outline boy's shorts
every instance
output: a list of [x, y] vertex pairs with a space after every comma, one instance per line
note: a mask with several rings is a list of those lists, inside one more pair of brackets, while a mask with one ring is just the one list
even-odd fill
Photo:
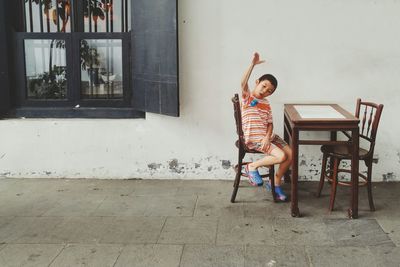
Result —
[[272, 150], [277, 147], [281, 149], [282, 149], [287, 145], [288, 145], [279, 135], [275, 134], [269, 146], [264, 149], [261, 148], [261, 143], [257, 142], [258, 143], [250, 142], [247, 145], [249, 149], [255, 150], [261, 152], [265, 154], [271, 154]]

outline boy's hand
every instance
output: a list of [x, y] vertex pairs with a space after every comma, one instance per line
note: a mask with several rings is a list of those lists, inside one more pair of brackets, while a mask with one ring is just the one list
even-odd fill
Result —
[[265, 136], [261, 141], [261, 147], [264, 151], [265, 150], [269, 147], [270, 143], [271, 143], [270, 138], [269, 136]]
[[260, 57], [258, 53], [256, 52], [255, 52], [253, 57], [252, 64], [254, 65], [261, 64], [265, 62], [265, 60], [260, 60]]

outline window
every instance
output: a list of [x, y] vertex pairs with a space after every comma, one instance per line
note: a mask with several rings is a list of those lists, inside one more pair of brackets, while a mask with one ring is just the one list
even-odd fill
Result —
[[[23, 21], [14, 22], [16, 30], [15, 34], [10, 34], [17, 45], [11, 49], [15, 64], [11, 64], [14, 76], [8, 75], [16, 89], [10, 90], [12, 100], [10, 104], [16, 116], [39, 117], [144, 117], [143, 111], [175, 116], [179, 115], [177, 58], [176, 1], [166, 0], [157, 0], [149, 2], [145, 0], [20, 0], [19, 14]], [[9, 16], [3, 24], [12, 26], [12, 20]]]

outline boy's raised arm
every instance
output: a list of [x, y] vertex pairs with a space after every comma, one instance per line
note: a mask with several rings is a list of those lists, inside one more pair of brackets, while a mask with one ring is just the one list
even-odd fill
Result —
[[265, 62], [265, 60], [260, 60], [260, 57], [258, 53], [256, 52], [255, 51], [251, 64], [245, 73], [241, 81], [242, 95], [243, 97], [247, 97], [250, 92], [249, 93], [248, 81], [253, 70], [254, 66]]

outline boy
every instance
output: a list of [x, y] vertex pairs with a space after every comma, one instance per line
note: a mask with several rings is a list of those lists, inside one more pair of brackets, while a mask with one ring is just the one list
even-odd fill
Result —
[[[272, 111], [269, 103], [266, 97], [274, 93], [277, 87], [277, 80], [272, 74], [266, 74], [262, 76], [256, 81], [254, 89], [250, 92], [248, 84], [248, 81], [254, 66], [266, 62], [260, 59], [259, 54], [255, 53], [250, 66], [244, 75], [241, 82], [242, 94], [242, 122], [245, 141], [246, 145], [250, 149], [256, 150], [263, 153], [264, 157], [247, 165], [245, 169], [251, 184], [255, 186], [260, 186], [264, 183], [257, 169], [262, 166], [267, 166], [275, 164], [280, 164], [279, 168], [275, 176], [275, 191], [278, 197], [282, 201], [286, 201], [287, 198], [281, 187], [281, 178], [289, 168], [292, 158], [292, 151], [285, 141], [277, 135], [273, 133], [273, 126]], [[268, 180], [266, 186], [269, 191], [271, 188]]]

